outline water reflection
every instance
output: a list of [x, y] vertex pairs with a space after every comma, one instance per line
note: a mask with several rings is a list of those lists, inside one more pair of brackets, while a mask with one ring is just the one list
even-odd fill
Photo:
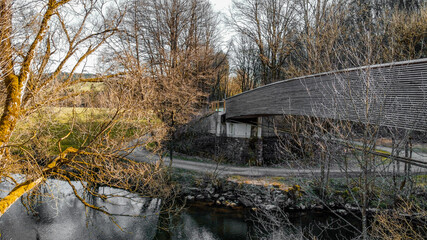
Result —
[[197, 240], [201, 239], [212, 240], [228, 240], [247, 239], [249, 232], [248, 224], [245, 220], [245, 215], [243, 212], [232, 210], [227, 210], [219, 208], [201, 207], [194, 207], [186, 209], [175, 219], [171, 221], [169, 227], [169, 232], [162, 231], [158, 231], [155, 239], [162, 240]]
[[[0, 231], [2, 239], [71, 239], [153, 239], [155, 235], [158, 218], [158, 201], [149, 199], [139, 198], [135, 195], [120, 190], [109, 188], [99, 188], [99, 192], [105, 194], [112, 194], [126, 196], [124, 197], [114, 197], [104, 201], [98, 198], [94, 199], [92, 203], [97, 206], [103, 206], [105, 210], [116, 215], [112, 219], [108, 216], [102, 213], [86, 209], [82, 203], [74, 196], [72, 189], [69, 185], [63, 182], [54, 180], [50, 180], [42, 189], [43, 195], [38, 197], [32, 207], [36, 214], [28, 214], [27, 209], [19, 202], [15, 203], [0, 219]], [[75, 185], [81, 194], [82, 186], [76, 182]], [[3, 182], [2, 189], [8, 188]], [[122, 216], [119, 215], [130, 215], [136, 217]]]
[[[32, 200], [33, 204], [27, 206], [33, 209], [34, 214], [29, 214], [24, 205], [19, 202], [15, 203], [0, 219], [0, 227], [1, 239], [56, 239], [66, 240], [93, 239], [136, 239], [149, 240], [153, 239], [164, 240], [204, 240], [273, 239], [292, 239], [315, 236], [319, 239], [351, 239], [355, 236], [350, 227], [343, 227], [343, 222], [337, 221], [336, 217], [322, 213], [291, 214], [290, 219], [294, 226], [290, 231], [289, 226], [264, 232], [260, 235], [256, 236], [257, 222], [248, 221], [251, 215], [242, 211], [226, 210], [200, 206], [188, 208], [181, 212], [178, 216], [171, 218], [167, 216], [159, 215], [160, 211], [159, 206], [160, 200], [142, 198], [125, 191], [109, 188], [100, 188], [96, 191], [102, 194], [113, 194], [123, 196], [109, 198], [105, 201], [98, 198], [86, 199], [92, 203], [115, 215], [113, 219], [98, 211], [89, 210], [74, 196], [72, 188], [66, 183], [50, 179], [43, 187], [39, 196]], [[0, 189], [9, 190], [13, 187], [4, 182], [0, 184]], [[325, 231], [320, 225], [327, 225], [336, 229]], [[82, 186], [78, 183], [74, 183], [81, 194]], [[4, 197], [7, 191], [0, 193], [0, 197]], [[354, 219], [345, 220], [355, 223]], [[169, 231], [163, 231], [164, 226]]]
[[272, 227], [260, 226], [259, 219], [256, 219], [250, 212], [198, 206], [193, 206], [184, 211], [179, 217], [170, 223], [170, 233], [162, 232], [158, 232], [156, 236], [157, 240], [195, 240], [202, 239], [211, 240], [215, 239], [232, 240], [249, 240], [266, 239], [270, 240], [299, 239], [324, 239], [333, 240], [352, 239], [357, 236], [357, 231], [353, 227], [360, 228], [358, 219], [346, 215], [345, 220], [337, 218], [333, 213], [315, 212], [297, 212], [289, 214], [289, 219], [293, 226], [284, 224], [279, 227], [270, 226]]

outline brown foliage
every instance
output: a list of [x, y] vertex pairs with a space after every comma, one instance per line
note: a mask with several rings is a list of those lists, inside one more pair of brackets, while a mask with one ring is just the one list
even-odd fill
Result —
[[425, 239], [427, 235], [426, 225], [427, 223], [427, 212], [423, 209], [422, 209], [411, 203], [406, 202], [402, 202], [397, 208], [389, 211], [378, 212], [375, 216], [372, 231], [373, 236], [382, 239], [388, 240], [419, 239]]

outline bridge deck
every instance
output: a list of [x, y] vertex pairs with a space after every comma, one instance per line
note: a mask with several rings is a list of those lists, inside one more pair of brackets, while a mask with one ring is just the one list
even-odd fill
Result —
[[361, 122], [367, 122], [384, 126], [396, 127], [421, 131], [427, 131], [427, 59], [368, 66], [308, 76], [277, 82], [254, 89], [226, 99], [227, 119], [238, 119], [256, 116], [283, 115], [302, 115], [333, 119], [340, 119]]

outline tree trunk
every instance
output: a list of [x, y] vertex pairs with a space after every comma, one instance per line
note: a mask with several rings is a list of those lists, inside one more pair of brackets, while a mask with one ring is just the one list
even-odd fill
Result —
[[174, 115], [172, 111], [171, 118], [171, 122], [169, 132], [170, 130], [170, 136], [169, 153], [170, 157], [169, 168], [172, 168], [173, 159], [174, 143], [174, 133], [173, 129], [174, 125]]
[[[0, 120], [0, 146], [4, 147], [3, 146], [8, 143], [10, 137], [16, 125], [17, 121], [19, 117], [21, 101], [21, 96], [22, 84], [19, 80], [17, 76], [11, 73], [7, 76], [4, 80], [7, 90], [7, 95], [6, 102], [4, 108], [3, 113]], [[2, 148], [0, 155], [2, 156], [5, 148]]]
[[2, 147], [0, 151], [0, 159], [2, 159], [2, 165], [4, 164], [3, 157], [5, 150], [4, 146], [7, 144], [14, 129], [19, 116], [21, 101], [21, 94], [23, 86], [22, 83], [14, 73], [11, 37], [12, 37], [12, 22], [11, 1], [0, 1], [0, 20], [1, 24], [0, 31], [0, 70], [3, 76], [6, 89], [6, 99], [2, 115], [0, 119], [0, 147]]

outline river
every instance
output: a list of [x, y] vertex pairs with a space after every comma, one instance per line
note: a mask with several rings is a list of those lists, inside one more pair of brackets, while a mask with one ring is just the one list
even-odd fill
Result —
[[[103, 187], [98, 189], [99, 193], [106, 194], [120, 195], [122, 197], [112, 197], [104, 200], [87, 196], [87, 201], [94, 205], [101, 207], [115, 216], [108, 216], [98, 211], [88, 210], [74, 195], [72, 189], [68, 184], [57, 180], [49, 180], [41, 189], [40, 194], [31, 200], [32, 204], [22, 205], [29, 201], [24, 197], [21, 202], [16, 202], [0, 219], [0, 227], [1, 239], [12, 239], [23, 240], [30, 239], [51, 240], [110, 239], [120, 239], [197, 240], [201, 239], [212, 240], [222, 239], [226, 240], [251, 239], [290, 239], [302, 237], [316, 236], [322, 239], [342, 239], [355, 237], [350, 226], [342, 227], [345, 223], [334, 215], [320, 212], [297, 212], [289, 214], [289, 219], [292, 225], [285, 225], [280, 228], [275, 227], [263, 229], [266, 225], [261, 223], [249, 211], [214, 208], [201, 205], [186, 208], [170, 221], [166, 221], [169, 230], [164, 232], [160, 226], [161, 219], [164, 214], [160, 214], [159, 204], [161, 200], [142, 198], [122, 190]], [[11, 186], [6, 183], [1, 183], [2, 198]], [[357, 223], [356, 219], [346, 217], [346, 221]], [[81, 192], [82, 186], [75, 181], [76, 188]], [[324, 226], [328, 226], [329, 230], [325, 230]]]

